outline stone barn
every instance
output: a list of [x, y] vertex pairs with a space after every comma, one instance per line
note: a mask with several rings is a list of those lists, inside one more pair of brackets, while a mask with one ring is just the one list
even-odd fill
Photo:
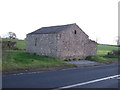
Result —
[[96, 42], [89, 39], [89, 36], [84, 32], [82, 30], [78, 25], [74, 23], [74, 24], [61, 25], [57, 26], [43, 27], [37, 30], [27, 34], [26, 41], [26, 52], [32, 53], [36, 53], [38, 55], [48, 56], [53, 57], [57, 57], [61, 59], [74, 59], [72, 58], [80, 59], [85, 58], [87, 56], [91, 56], [96, 55], [97, 48], [96, 46]]

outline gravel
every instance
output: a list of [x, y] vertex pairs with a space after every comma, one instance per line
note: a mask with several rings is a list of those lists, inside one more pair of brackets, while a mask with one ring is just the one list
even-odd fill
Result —
[[74, 64], [79, 67], [84, 66], [89, 66], [102, 65], [104, 63], [100, 63], [92, 61], [85, 60], [82, 60], [78, 61], [67, 61], [67, 63]]

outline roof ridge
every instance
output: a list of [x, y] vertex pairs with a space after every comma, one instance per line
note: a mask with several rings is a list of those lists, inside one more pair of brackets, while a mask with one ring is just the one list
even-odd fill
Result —
[[70, 24], [60, 25], [50, 26], [42, 27], [40, 28], [44, 28], [55, 27], [64, 26], [73, 25], [77, 23], [74, 23]]
[[72, 24], [61, 25], [51, 26], [46, 27], [42, 27], [30, 33], [27, 34], [48, 34], [52, 33], [53, 34], [61, 31], [66, 29], [67, 28], [72, 25], [76, 25], [76, 23], [72, 23]]

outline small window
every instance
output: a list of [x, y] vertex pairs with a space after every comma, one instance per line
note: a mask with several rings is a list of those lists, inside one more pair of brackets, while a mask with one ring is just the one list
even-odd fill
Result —
[[74, 34], [76, 34], [76, 30], [75, 29]]
[[37, 38], [35, 38], [35, 47], [37, 44]]

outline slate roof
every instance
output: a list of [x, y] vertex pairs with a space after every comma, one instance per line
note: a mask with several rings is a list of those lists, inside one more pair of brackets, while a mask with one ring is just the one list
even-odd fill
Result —
[[57, 26], [43, 27], [37, 30], [30, 33], [27, 34], [54, 34], [59, 32], [60, 31], [64, 30], [72, 25], [76, 25], [74, 22], [73, 24], [61, 25]]

